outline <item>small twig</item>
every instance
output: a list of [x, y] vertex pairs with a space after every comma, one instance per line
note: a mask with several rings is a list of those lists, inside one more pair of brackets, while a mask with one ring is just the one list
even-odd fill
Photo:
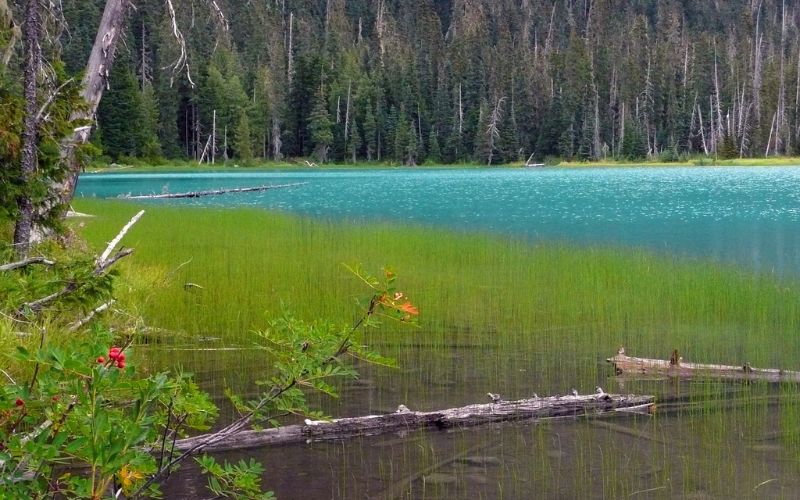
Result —
[[43, 257], [33, 257], [16, 262], [0, 265], [0, 271], [8, 271], [24, 267], [35, 264], [39, 264], [44, 265], [49, 267], [55, 265], [54, 261], [47, 259]]
[[4, 370], [0, 368], [0, 373], [1, 373], [6, 376], [11, 383], [12, 385], [16, 385], [16, 383], [14, 379], [9, 375], [9, 373]]
[[173, 400], [170, 400], [168, 407], [167, 421], [164, 427], [164, 431], [162, 437], [162, 441], [161, 448], [159, 456], [159, 460], [158, 469], [161, 470], [163, 463], [167, 437], [172, 416]]
[[[37, 360], [35, 367], [29, 386], [29, 391], [32, 391], [36, 381], [40, 367], [40, 364]], [[43, 347], [45, 340], [46, 329], [41, 328], [39, 351], [41, 351]]]
[[97, 263], [98, 268], [104, 265], [106, 260], [117, 245], [132, 226], [144, 215], [145, 211], [141, 210], [123, 227], [114, 239], [110, 242], [101, 256], [98, 258]]
[[50, 95], [46, 101], [39, 110], [35, 118], [36, 122], [39, 123], [47, 109], [52, 103], [61, 91], [68, 85], [73, 82], [73, 78], [70, 78], [62, 84]]
[[771, 478], [760, 483], [752, 489], [754, 491], [761, 487], [762, 486], [772, 482], [777, 481], [777, 479], [775, 478]]
[[71, 324], [68, 328], [68, 332], [75, 332], [83, 326], [90, 322], [96, 315], [109, 309], [116, 301], [113, 299], [97, 307], [91, 311], [84, 317]]
[[639, 494], [652, 492], [662, 490], [667, 488], [667, 486], [659, 486], [661, 487], [657, 487], [636, 491], [634, 492], [629, 495], [629, 498]]

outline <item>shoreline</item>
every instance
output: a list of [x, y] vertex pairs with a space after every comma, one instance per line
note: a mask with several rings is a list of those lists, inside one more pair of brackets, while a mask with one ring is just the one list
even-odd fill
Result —
[[548, 169], [617, 168], [662, 168], [703, 167], [716, 168], [735, 167], [800, 167], [800, 157], [781, 157], [779, 158], [760, 158], [724, 160], [700, 159], [672, 162], [632, 162], [610, 161], [585, 162], [565, 161], [541, 167], [528, 167], [519, 162], [500, 165], [454, 164], [408, 166], [377, 163], [339, 164], [328, 164], [321, 166], [309, 167], [300, 163], [274, 162], [264, 162], [242, 165], [232, 162], [225, 164], [198, 164], [181, 160], [171, 163], [148, 165], [113, 164], [89, 168], [84, 172], [89, 174], [122, 172], [133, 173], [176, 171], [256, 171], [260, 170], [281, 171], [374, 170], [405, 169], [431, 170], [436, 169], [525, 169], [536, 170], [540, 168]]

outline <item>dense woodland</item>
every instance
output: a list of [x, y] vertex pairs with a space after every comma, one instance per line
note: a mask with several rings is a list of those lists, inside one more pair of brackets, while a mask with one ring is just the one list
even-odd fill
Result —
[[[312, 157], [328, 162], [388, 161], [408, 164], [470, 162], [493, 164], [550, 156], [577, 160], [656, 157], [667, 160], [695, 154], [729, 157], [795, 154], [800, 147], [800, 2], [775, 0], [254, 0], [174, 0], [174, 18], [165, 0], [142, 0], [131, 10], [98, 114], [98, 126], [92, 141], [113, 161], [124, 157], [179, 158], [212, 161]], [[61, 56], [69, 74], [82, 73], [106, 0], [63, 0], [63, 16], [69, 26], [60, 33]]]

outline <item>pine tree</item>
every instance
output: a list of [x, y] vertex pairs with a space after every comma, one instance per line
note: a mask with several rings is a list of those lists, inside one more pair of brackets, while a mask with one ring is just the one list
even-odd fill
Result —
[[368, 104], [366, 110], [363, 126], [364, 137], [364, 141], [366, 144], [366, 151], [367, 161], [372, 161], [377, 151], [377, 124], [372, 110], [372, 106]]
[[146, 83], [141, 92], [141, 99], [142, 119], [140, 133], [141, 133], [139, 154], [149, 161], [159, 160], [162, 155], [161, 145], [159, 141], [159, 108], [155, 93], [152, 84]]
[[110, 78], [110, 86], [101, 102], [97, 112], [98, 128], [102, 130], [104, 153], [116, 160], [123, 156], [135, 157], [141, 153], [144, 140], [142, 129], [142, 123], [146, 120], [142, 105], [142, 97], [136, 77], [129, 67], [129, 59], [121, 56], [113, 67]]
[[240, 160], [247, 161], [252, 160], [253, 156], [251, 131], [250, 126], [250, 122], [247, 111], [243, 110], [240, 115], [235, 132], [235, 140], [234, 144], [236, 155]]
[[314, 103], [308, 124], [309, 134], [315, 157], [322, 163], [327, 162], [328, 152], [330, 147], [333, 142], [332, 122], [327, 108], [327, 104], [324, 92], [321, 85], [314, 99]]
[[427, 161], [437, 164], [442, 163], [442, 158], [440, 146], [438, 141], [437, 134], [434, 128], [431, 128], [429, 135], [428, 144], [428, 148]]

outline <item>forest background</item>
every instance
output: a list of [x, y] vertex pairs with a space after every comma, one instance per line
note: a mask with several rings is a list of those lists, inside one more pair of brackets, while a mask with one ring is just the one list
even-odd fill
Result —
[[[497, 164], [527, 160], [634, 160], [647, 158], [673, 162], [694, 155], [734, 158], [797, 154], [800, 149], [800, 14], [798, 2], [782, 0], [279, 0], [216, 0], [221, 13], [184, 1], [172, 18], [163, 0], [143, 0], [132, 10], [97, 114], [98, 126], [91, 141], [102, 149], [104, 161], [187, 159], [220, 162], [231, 159], [241, 162], [311, 157], [321, 162], [462, 163]], [[64, 0], [62, 6], [68, 28], [59, 35], [66, 72], [77, 76], [84, 70], [105, 0]], [[177, 24], [186, 45], [186, 66], [174, 64], [182, 56], [174, 35]]]

